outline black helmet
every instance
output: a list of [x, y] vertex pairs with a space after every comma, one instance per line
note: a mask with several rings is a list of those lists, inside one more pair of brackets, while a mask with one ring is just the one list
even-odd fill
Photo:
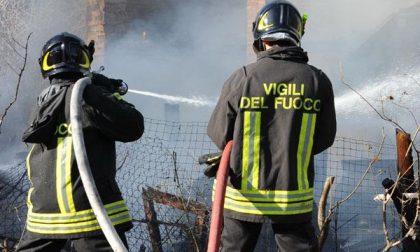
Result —
[[94, 49], [94, 43], [92, 40], [88, 46], [78, 37], [72, 34], [64, 32], [53, 37], [44, 45], [39, 59], [39, 63], [41, 67], [41, 71], [44, 78], [53, 76], [60, 73], [79, 73], [84, 74], [90, 70], [91, 63], [93, 59]]
[[267, 41], [274, 41], [285, 40], [299, 46], [301, 38], [304, 32], [304, 27], [307, 17], [306, 15], [302, 18], [296, 7], [286, 0], [277, 0], [265, 5], [259, 12], [253, 25], [254, 49], [258, 51], [263, 51], [262, 40]]

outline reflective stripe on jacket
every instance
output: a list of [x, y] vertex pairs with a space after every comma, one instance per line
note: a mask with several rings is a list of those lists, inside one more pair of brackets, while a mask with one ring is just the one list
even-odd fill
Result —
[[[102, 234], [100, 227], [91, 208], [82, 184], [74, 155], [71, 125], [69, 121], [69, 101], [73, 82], [63, 80], [52, 85], [62, 85], [58, 92], [66, 92], [64, 106], [56, 109], [49, 114], [58, 113], [50, 124], [54, 123], [54, 129], [49, 131], [42, 131], [41, 135], [36, 132], [37, 128], [30, 130], [38, 137], [29, 139], [39, 139], [46, 138], [43, 142], [34, 144], [27, 158], [28, 175], [31, 185], [28, 195], [28, 212], [26, 229], [30, 232], [32, 237], [53, 238], [72, 238], [92, 236]], [[86, 87], [84, 95], [85, 104], [82, 104], [84, 111], [82, 125], [87, 154], [92, 174], [102, 201], [114, 226], [120, 231], [128, 230], [132, 227], [131, 218], [115, 179], [116, 173], [116, 158], [115, 141], [133, 141], [139, 138], [143, 132], [143, 117], [132, 105], [117, 97], [104, 87], [92, 84]], [[45, 99], [47, 101], [62, 96], [56, 95]], [[38, 118], [44, 118], [38, 111]], [[32, 125], [38, 125], [35, 121]]]
[[321, 71], [307, 64], [308, 58], [301, 48], [295, 47], [277, 48], [259, 53], [257, 62], [246, 66], [236, 71], [225, 83], [219, 100], [208, 124], [208, 134], [219, 149], [223, 149], [229, 140], [234, 140], [230, 162], [231, 170], [225, 200], [225, 215], [229, 217], [254, 222], [304, 222], [311, 219], [313, 204], [314, 163], [313, 155], [321, 152], [333, 144], [336, 131], [336, 121], [332, 86], [327, 76]]

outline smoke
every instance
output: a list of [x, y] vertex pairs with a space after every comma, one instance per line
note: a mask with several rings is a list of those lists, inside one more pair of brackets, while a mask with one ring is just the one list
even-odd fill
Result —
[[[208, 105], [199, 107], [186, 104], [180, 106], [180, 121], [207, 121], [213, 108], [209, 105], [218, 98], [223, 84], [232, 72], [246, 63], [246, 5], [241, 0], [227, 1], [187, 1], [181, 5], [176, 0], [167, 1], [170, 8], [167, 6], [159, 7], [159, 3], [148, 11], [139, 10], [135, 19], [127, 25], [128, 29], [126, 33], [108, 42], [105, 62], [108, 75], [124, 79], [132, 89], [174, 96], [191, 97], [197, 97]], [[164, 119], [164, 103], [159, 100], [140, 96], [128, 95], [127, 100], [135, 104], [140, 111], [147, 117]]]
[[[419, 0], [398, 1], [388, 0], [355, 0], [351, 1], [339, 0], [307, 1], [303, 0], [292, 0], [301, 12], [307, 12], [309, 17], [302, 42], [303, 48], [309, 52], [310, 63], [320, 68], [327, 73], [333, 83], [336, 94], [340, 94], [348, 89], [340, 83], [339, 62], [344, 63], [348, 79], [357, 82], [356, 85], [362, 85], [367, 79], [376, 77], [380, 74], [387, 73], [391, 69], [401, 67], [406, 61], [405, 56], [398, 62], [390, 58], [389, 54], [398, 54], [403, 51], [412, 37], [417, 35], [413, 32], [417, 26], [417, 21], [395, 20], [400, 26], [384, 31], [380, 30], [388, 27], [393, 18], [400, 13], [412, 9], [420, 4]], [[387, 65], [387, 69], [376, 69], [376, 67]], [[413, 45], [409, 50], [419, 48]], [[379, 37], [378, 32], [384, 33]], [[412, 50], [411, 55], [416, 54]]]
[[417, 123], [412, 114], [420, 109], [420, 105], [418, 101], [419, 89], [418, 81], [420, 76], [415, 72], [419, 70], [420, 50], [420, 36], [413, 32], [417, 26], [417, 21], [420, 16], [420, 0], [403, 1], [381, 0], [371, 0], [367, 1], [359, 0], [351, 1], [337, 0], [313, 1], [293, 0], [301, 12], [307, 12], [309, 16], [302, 45], [309, 53], [310, 63], [322, 69], [331, 79], [336, 97], [335, 101], [338, 119], [338, 135], [347, 137], [380, 141], [383, 128], [386, 135], [393, 136], [395, 128], [392, 124], [384, 121], [357, 95], [342, 83], [340, 79], [339, 64], [343, 62], [346, 80], [365, 97], [374, 106], [398, 123], [408, 132], [414, 132]]
[[[181, 5], [169, 0], [171, 12], [158, 7], [146, 15], [140, 13], [137, 19], [129, 23], [127, 31], [111, 40], [107, 46], [106, 67], [109, 75], [124, 79], [131, 88], [154, 93], [174, 96], [193, 97], [197, 96], [204, 97], [209, 101], [216, 100], [224, 82], [234, 70], [247, 63], [246, 54], [246, 7], [243, 1], [190, 1]], [[383, 28], [394, 16], [412, 6], [420, 1], [411, 1], [397, 2], [389, 0], [353, 1], [311, 1], [298, 0], [292, 1], [301, 11], [310, 14], [302, 46], [309, 52], [310, 63], [322, 69], [331, 78], [337, 97], [346, 96], [338, 100], [338, 111], [347, 111], [342, 114], [344, 121], [353, 109], [356, 114], [359, 108], [364, 106], [361, 100], [357, 106], [345, 107], [345, 99], [353, 99], [351, 93], [339, 80], [338, 67], [340, 60], [352, 69], [346, 69], [348, 79], [352, 80], [357, 76], [355, 87], [360, 88], [362, 93], [369, 92], [368, 98], [376, 101], [387, 94], [383, 88], [374, 89], [381, 81], [370, 81], [379, 77], [384, 81], [393, 77], [376, 70], [364, 75], [359, 74], [362, 69], [370, 69], [369, 62], [358, 62], [355, 51], [363, 55], [367, 49], [363, 48], [366, 41], [375, 40], [375, 34]], [[156, 99], [128, 95], [127, 100], [134, 103], [145, 115], [160, 119], [164, 115], [162, 102]], [[181, 120], [207, 121], [212, 111], [211, 107], [193, 107], [186, 104], [181, 106]], [[378, 51], [386, 51], [387, 44], [380, 40], [373, 45]], [[407, 89], [395, 84], [391, 94], [395, 96]], [[344, 124], [340, 130], [341, 134], [350, 135], [352, 131]], [[387, 61], [380, 53], [372, 56], [378, 62]], [[399, 66], [393, 66], [390, 60], [390, 66], [383, 71], [403, 66], [405, 62], [399, 62]], [[374, 114], [364, 114], [370, 109], [363, 109], [361, 115], [375, 118]], [[398, 47], [401, 41], [393, 41]], [[408, 106], [419, 106], [415, 103]], [[403, 81], [402, 77], [396, 81]], [[377, 90], [383, 93], [376, 94]], [[375, 126], [382, 125], [376, 122]]]
[[[211, 114], [213, 101], [217, 100], [224, 82], [234, 70], [247, 63], [246, 1], [238, 0], [223, 1], [195, 0], [178, 1], [174, 0], [161, 1], [109, 1], [106, 11], [111, 12], [112, 8], [121, 10], [107, 16], [106, 29], [105, 74], [111, 77], [124, 79], [131, 89], [140, 90], [154, 96], [127, 94], [125, 99], [134, 104], [147, 117], [164, 119], [164, 102], [173, 102], [168, 97], [182, 97], [187, 102], [180, 105], [180, 121], [207, 121]], [[358, 124], [349, 119], [359, 114], [359, 118], [368, 118], [374, 132], [384, 124], [362, 101], [345, 87], [339, 80], [338, 63], [343, 60], [348, 79], [376, 106], [380, 106], [382, 97], [393, 96], [394, 100], [384, 101], [386, 111], [409, 128], [413, 128], [412, 117], [409, 111], [392, 103], [399, 103], [418, 112], [419, 104], [411, 99], [416, 84], [408, 74], [419, 80], [413, 69], [418, 69], [418, 53], [420, 46], [417, 39], [409, 39], [415, 35], [417, 23], [406, 18], [408, 9], [414, 11], [420, 0], [395, 1], [389, 0], [349, 1], [337, 0], [313, 1], [293, 0], [301, 12], [308, 12], [309, 18], [302, 44], [309, 53], [310, 63], [322, 69], [332, 80], [337, 99], [337, 109], [340, 115], [339, 128], [340, 134], [353, 137], [364, 136], [365, 131], [353, 133]], [[37, 61], [43, 44], [55, 34], [67, 31], [86, 39], [86, 1], [42, 0], [8, 0], [9, 8], [0, 14], [0, 31], [2, 35], [0, 42], [0, 53], [4, 59], [0, 64], [0, 78], [2, 85], [0, 96], [0, 112], [13, 97], [17, 78], [9, 66], [19, 69], [22, 61], [7, 45], [4, 34], [12, 35], [15, 40], [23, 43], [29, 32], [33, 32], [29, 47], [27, 68], [23, 77], [17, 103], [13, 106], [5, 120], [0, 137], [0, 144], [5, 155], [11, 156], [26, 150], [20, 139], [36, 97], [41, 90], [49, 84], [41, 77]], [[391, 28], [384, 30], [398, 13], [402, 13]], [[13, 21], [13, 26], [5, 25], [5, 17]], [[99, 67], [98, 61], [94, 61], [94, 70]], [[191, 106], [191, 104], [205, 104], [205, 106]]]
[[22, 161], [27, 152], [27, 147], [21, 141], [22, 133], [28, 125], [28, 119], [36, 99], [41, 90], [47, 86], [48, 82], [42, 79], [38, 62], [42, 46], [51, 37], [61, 32], [66, 31], [76, 34], [83, 38], [86, 32], [86, 8], [84, 0], [66, 1], [45, 0], [41, 1], [33, 0], [8, 0], [2, 2], [0, 6], [0, 53], [2, 57], [0, 64], [0, 79], [1, 83], [0, 100], [0, 113], [3, 113], [4, 108], [11, 102], [14, 96], [18, 77], [15, 71], [19, 71], [23, 65], [23, 59], [24, 51], [19, 44], [25, 44], [28, 34], [33, 32], [29, 42], [27, 64], [22, 79], [16, 103], [12, 106], [4, 120], [1, 130], [0, 139], [0, 163], [10, 165]]

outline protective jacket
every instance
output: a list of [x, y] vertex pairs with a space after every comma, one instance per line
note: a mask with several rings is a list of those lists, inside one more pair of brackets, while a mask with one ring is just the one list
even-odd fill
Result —
[[[28, 197], [28, 212], [26, 229], [32, 236], [46, 238], [69, 238], [86, 237], [103, 234], [92, 210], [83, 187], [74, 155], [69, 109], [71, 93], [75, 80], [53, 79], [50, 87], [43, 91], [38, 99], [38, 105], [33, 114], [32, 124], [24, 135], [23, 140], [34, 144], [27, 158], [27, 164], [28, 174], [31, 184]], [[86, 87], [83, 97], [85, 101], [82, 105], [84, 111], [82, 123], [87, 155], [92, 173], [101, 198], [112, 222], [118, 231], [125, 231], [132, 227], [131, 218], [115, 179], [116, 173], [116, 152], [115, 141], [127, 142], [137, 140], [143, 133], [143, 117], [132, 105], [124, 101], [120, 96], [112, 94], [110, 88], [102, 83], [94, 83]]]
[[299, 47], [276, 48], [258, 53], [256, 62], [243, 67], [236, 71], [225, 83], [220, 97], [208, 125], [208, 134], [218, 148], [223, 149], [228, 141], [233, 139], [234, 143], [230, 160], [230, 174], [225, 199], [224, 212], [226, 217], [253, 222], [283, 222], [288, 223], [305, 222], [310, 221], [313, 203], [314, 165], [313, 155], [321, 152], [333, 144], [336, 131], [336, 119], [332, 86], [328, 78], [323, 72], [307, 63], [308, 59], [306, 53]]

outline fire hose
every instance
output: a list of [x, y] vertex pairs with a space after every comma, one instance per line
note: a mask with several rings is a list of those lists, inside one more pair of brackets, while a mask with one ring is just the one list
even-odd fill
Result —
[[87, 197], [99, 224], [105, 236], [113, 250], [117, 252], [126, 252], [127, 250], [124, 245], [114, 227], [101, 200], [92, 175], [87, 156], [83, 134], [82, 125], [82, 115], [83, 111], [81, 106], [83, 98], [83, 94], [85, 87], [91, 83], [91, 79], [87, 77], [80, 79], [75, 83], [71, 96], [70, 105], [70, 119], [72, 127], [72, 136], [74, 147], [75, 157], [77, 162], [80, 175]]
[[228, 176], [230, 155], [232, 149], [233, 141], [229, 141], [226, 146], [223, 152], [220, 163], [219, 168], [217, 172], [216, 182], [216, 186], [212, 208], [211, 220], [209, 236], [207, 252], [215, 252], [219, 251], [221, 234], [222, 225], [223, 219], [223, 211], [225, 195]]

